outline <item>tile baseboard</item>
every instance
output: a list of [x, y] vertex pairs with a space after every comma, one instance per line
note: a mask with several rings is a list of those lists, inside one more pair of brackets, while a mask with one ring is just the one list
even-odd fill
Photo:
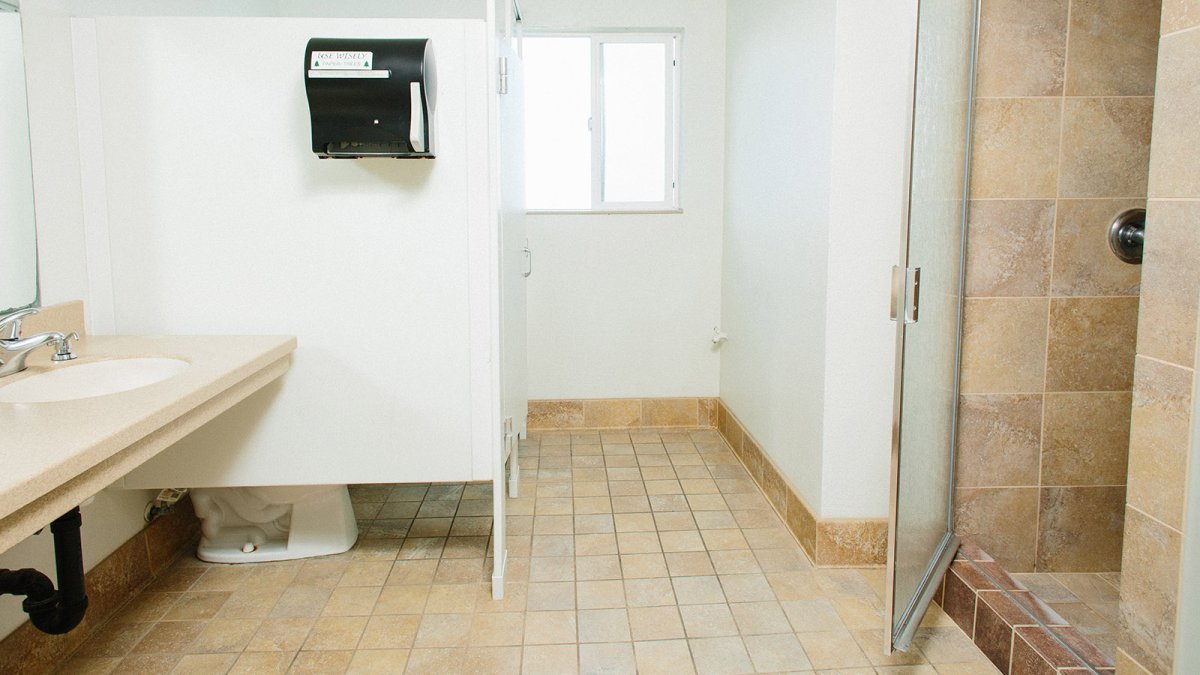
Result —
[[568, 399], [564, 400], [530, 400], [527, 425], [530, 430], [604, 429], [665, 427], [716, 427], [716, 414], [718, 399], [697, 397], [673, 398]]
[[16, 675], [50, 672], [63, 663], [118, 610], [141, 590], [163, 575], [180, 555], [191, 549], [199, 538], [200, 521], [196, 518], [189, 497], [178, 503], [173, 511], [149, 524], [85, 574], [85, 585], [90, 604], [84, 619], [78, 627], [65, 635], [51, 635], [40, 632], [27, 621], [0, 641], [0, 672]]

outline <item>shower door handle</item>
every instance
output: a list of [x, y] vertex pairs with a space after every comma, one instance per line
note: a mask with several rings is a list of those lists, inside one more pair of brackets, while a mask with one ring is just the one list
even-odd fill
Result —
[[919, 311], [920, 268], [902, 268], [898, 266], [892, 266], [892, 290], [890, 320], [897, 321], [902, 314], [905, 325], [918, 322]]

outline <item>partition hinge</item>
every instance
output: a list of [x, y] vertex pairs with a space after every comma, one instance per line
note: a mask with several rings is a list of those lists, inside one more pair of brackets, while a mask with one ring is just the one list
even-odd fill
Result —
[[498, 90], [499, 94], [503, 95], [508, 93], [508, 61], [507, 57], [503, 56], [499, 57], [498, 86]]
[[917, 323], [919, 316], [920, 268], [902, 268], [898, 266], [892, 266], [892, 290], [890, 319], [896, 321], [902, 315], [905, 324]]

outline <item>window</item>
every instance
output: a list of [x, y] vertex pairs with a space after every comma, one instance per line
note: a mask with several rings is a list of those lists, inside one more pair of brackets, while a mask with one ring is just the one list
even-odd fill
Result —
[[678, 35], [638, 33], [527, 34], [523, 41], [526, 99], [526, 207], [532, 211], [661, 211], [678, 209], [677, 129], [678, 111]]

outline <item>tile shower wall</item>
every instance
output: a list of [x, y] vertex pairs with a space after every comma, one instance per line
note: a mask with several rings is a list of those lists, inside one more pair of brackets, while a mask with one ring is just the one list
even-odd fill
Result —
[[982, 10], [970, 202], [956, 498], [958, 528], [1012, 571], [1099, 572], [1120, 570], [1140, 268], [1119, 262], [1108, 250], [1105, 235], [1111, 218], [1124, 209], [1145, 205], [1160, 0], [986, 0]]
[[[1134, 382], [1121, 599], [1122, 634], [1119, 643], [1118, 667], [1129, 672], [1140, 672], [1131, 661], [1154, 673], [1172, 672], [1181, 559], [1189, 436], [1197, 421], [1192, 419], [1196, 355], [1197, 308], [1200, 279], [1200, 156], [1194, 151], [1200, 139], [1195, 112], [1200, 106], [1200, 1], [1164, 0], [1158, 59], [1156, 105], [1151, 154], [1148, 211], [1149, 235], [1146, 246]], [[1199, 525], [1188, 522], [1191, 537]]]

